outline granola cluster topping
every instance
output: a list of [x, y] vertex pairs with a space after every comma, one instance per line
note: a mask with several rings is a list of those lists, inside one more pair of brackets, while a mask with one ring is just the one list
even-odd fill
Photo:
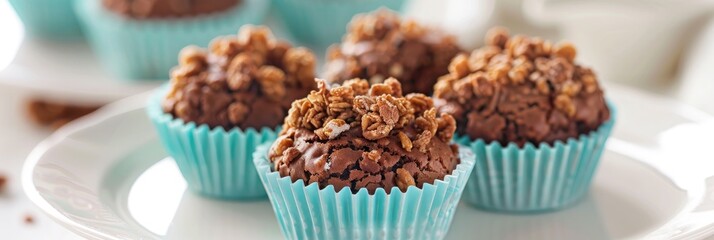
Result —
[[350, 24], [348, 32], [341, 44], [332, 46], [328, 51], [325, 76], [330, 83], [340, 83], [345, 80], [355, 78], [362, 78], [367, 79], [373, 84], [382, 82], [391, 76], [402, 81], [405, 93], [422, 93], [431, 95], [434, 84], [439, 76], [446, 74], [449, 61], [461, 51], [457, 45], [454, 38], [434, 30], [425, 28], [412, 20], [403, 20], [395, 13], [388, 10], [380, 10], [370, 14], [357, 16]]
[[413, 145], [423, 153], [430, 142], [435, 136], [447, 143], [451, 138], [455, 130], [455, 119], [446, 113], [438, 117], [432, 99], [422, 94], [415, 93], [402, 96], [401, 85], [396, 79], [391, 78], [381, 83], [369, 87], [367, 80], [357, 79], [346, 81], [343, 85], [334, 87], [330, 89], [324, 81], [318, 81], [318, 90], [312, 92], [305, 98], [294, 102], [285, 121], [284, 131], [293, 128], [302, 128], [311, 130], [322, 140], [334, 139], [344, 132], [352, 128], [359, 128], [364, 138], [370, 140], [378, 140], [394, 134], [402, 136], [408, 136], [403, 132], [407, 128], [418, 130], [417, 135], [410, 137], [400, 137], [407, 151], [411, 151]]
[[268, 155], [277, 170], [283, 176], [290, 176], [294, 181], [302, 179], [307, 183], [318, 182], [322, 187], [333, 185], [338, 191], [344, 187], [349, 187], [355, 192], [362, 188], [366, 188], [373, 193], [376, 188], [383, 187], [387, 192], [393, 186], [398, 186], [403, 192], [410, 186], [420, 187], [425, 183], [432, 183], [436, 179], [441, 179], [452, 171], [458, 162], [458, 152], [455, 146], [448, 144], [456, 129], [455, 119], [447, 114], [438, 115], [432, 99], [422, 94], [409, 94], [403, 97], [401, 85], [396, 79], [390, 78], [381, 83], [370, 86], [367, 80], [359, 79], [348, 80], [341, 85], [328, 86], [326, 82], [318, 80], [318, 89], [310, 93], [307, 97], [294, 102], [285, 121], [281, 134]]
[[555, 44], [539, 38], [520, 35], [512, 36], [504, 28], [495, 28], [488, 31], [485, 46], [470, 53], [456, 56], [448, 67], [450, 73], [441, 77], [435, 87], [435, 98], [443, 100], [439, 107], [441, 111], [453, 114], [458, 120], [461, 134], [467, 134], [473, 138], [482, 138], [489, 141], [514, 142], [521, 144], [528, 142], [538, 143], [562, 140], [595, 130], [609, 118], [609, 112], [595, 74], [591, 69], [575, 63], [576, 49], [572, 44], [566, 42]]
[[209, 49], [202, 49], [194, 46], [183, 49], [179, 57], [179, 64], [171, 73], [170, 89], [163, 103], [164, 111], [189, 122], [230, 129], [234, 127], [247, 128], [276, 127], [286, 114], [291, 102], [308, 94], [315, 86], [314, 82], [316, 58], [307, 48], [295, 48], [284, 42], [276, 41], [268, 28], [248, 26], [242, 28], [238, 35], [217, 38], [211, 43]]

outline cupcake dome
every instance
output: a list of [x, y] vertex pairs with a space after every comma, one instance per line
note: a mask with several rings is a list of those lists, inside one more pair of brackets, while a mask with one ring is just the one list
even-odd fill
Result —
[[476, 166], [465, 189], [465, 200], [476, 207], [488, 210], [520, 213], [558, 210], [574, 204], [586, 195], [615, 120], [614, 106], [607, 104], [592, 70], [574, 63], [577, 50], [569, 43], [554, 44], [540, 39], [521, 36], [509, 37], [505, 29], [495, 28], [488, 32], [486, 39], [487, 45], [468, 55], [460, 55], [454, 58], [449, 67], [449, 74], [441, 77], [435, 87], [435, 100], [441, 112], [455, 115], [459, 136], [455, 137], [456, 142], [473, 150], [476, 156]]
[[332, 46], [328, 51], [325, 75], [327, 80], [332, 83], [341, 83], [344, 79], [359, 78], [367, 79], [372, 83], [379, 83], [390, 77], [398, 78], [401, 82], [405, 93], [420, 93], [431, 95], [434, 85], [439, 77], [448, 73], [448, 66], [452, 58], [461, 52], [454, 37], [422, 26], [412, 20], [402, 20], [399, 15], [391, 11], [383, 9], [372, 13], [358, 16], [353, 19], [341, 44]]
[[271, 147], [264, 145], [257, 150], [253, 160], [268, 194], [285, 237], [289, 239], [442, 239], [447, 233], [467, 179], [474, 165], [474, 155], [468, 150], [448, 143], [454, 133], [455, 121], [448, 115], [437, 116], [430, 98], [420, 94], [401, 95], [401, 86], [394, 78], [368, 88], [368, 81], [355, 79], [329, 89], [324, 82], [318, 82], [318, 91], [313, 91], [308, 97], [294, 102], [279, 138]]
[[315, 57], [308, 49], [295, 48], [286, 43], [275, 40], [267, 27], [243, 27], [238, 35], [222, 37], [213, 41], [209, 50], [189, 46], [181, 52], [180, 65], [173, 70], [171, 83], [160, 90], [149, 102], [148, 113], [156, 128], [163, 145], [176, 161], [190, 189], [197, 193], [211, 197], [230, 199], [255, 199], [264, 198], [266, 194], [253, 165], [252, 156], [258, 145], [274, 141], [277, 135], [277, 129], [285, 116], [292, 101], [305, 96], [314, 86]]
[[451, 114], [458, 120], [458, 134], [486, 141], [497, 141], [503, 144], [514, 142], [521, 146], [527, 142], [538, 144], [542, 142], [552, 143], [558, 140], [563, 141], [596, 130], [611, 117], [602, 91], [592, 70], [575, 63], [576, 50], [572, 44], [566, 43], [553, 44], [538, 38], [532, 38], [520, 35], [509, 38], [505, 29], [496, 28], [489, 31], [486, 41], [487, 45], [474, 51], [469, 55], [460, 55], [453, 59], [449, 67], [449, 74], [442, 77], [436, 85], [434, 95], [438, 99], [440, 111]]

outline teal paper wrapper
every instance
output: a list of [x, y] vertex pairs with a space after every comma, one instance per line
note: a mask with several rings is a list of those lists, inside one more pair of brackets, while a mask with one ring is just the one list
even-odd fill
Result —
[[528, 143], [523, 147], [519, 147], [513, 142], [504, 147], [498, 142], [486, 143], [482, 140], [471, 141], [468, 136], [455, 137], [455, 141], [460, 145], [468, 147], [476, 154], [476, 166], [466, 186], [464, 200], [477, 208], [492, 211], [521, 213], [553, 211], [575, 204], [587, 194], [600, 159], [616, 119], [616, 109], [610, 103], [611, 118], [595, 131], [580, 136], [576, 139], [572, 138], [565, 142], [557, 141], [552, 145], [543, 143], [538, 146]]
[[269, 0], [246, 0], [232, 10], [200, 16], [174, 19], [144, 20], [137, 20], [124, 17], [104, 9], [99, 0], [77, 0], [76, 9], [92, 47], [106, 69], [114, 75], [123, 79], [133, 80], [148, 79], [167, 79], [171, 68], [178, 65], [178, 54], [181, 49], [189, 45], [207, 46], [215, 37], [232, 34], [236, 34], [241, 26], [245, 24], [258, 24], [262, 22], [269, 9]]
[[267, 196], [254, 165], [253, 160], [253, 154], [258, 145], [265, 143], [272, 142], [277, 138], [277, 131], [269, 128], [243, 130], [235, 128], [227, 132], [221, 127], [211, 129], [205, 124], [198, 126], [194, 123], [186, 123], [181, 119], [175, 118], [171, 115], [164, 113], [161, 107], [161, 103], [167, 87], [163, 87], [150, 98], [147, 108], [148, 114], [157, 131], [159, 137], [163, 145], [169, 154], [176, 162], [190, 189], [195, 192], [205, 196], [224, 199], [249, 200], [263, 199]]
[[433, 184], [425, 184], [421, 189], [411, 186], [405, 194], [395, 186], [388, 195], [383, 189], [379, 189], [371, 196], [365, 188], [354, 194], [347, 187], [336, 193], [332, 185], [321, 190], [316, 182], [306, 186], [303, 180], [293, 182], [290, 177], [281, 177], [278, 173], [273, 171], [267, 156], [269, 145], [265, 144], [259, 147], [254, 156], [255, 165], [267, 191], [282, 231], [286, 239], [443, 239], [448, 231], [463, 190], [474, 165], [474, 155], [466, 148], [460, 148], [461, 162], [451, 174]]
[[9, 0], [9, 2], [15, 10], [25, 27], [27, 32], [33, 35], [55, 39], [73, 39], [82, 37], [80, 25], [74, 11], [73, 4], [73, 0]]
[[404, 0], [288, 0], [272, 0], [276, 9], [290, 33], [298, 40], [308, 45], [317, 46], [326, 46], [340, 41], [342, 36], [346, 33], [347, 25], [352, 19], [354, 15], [373, 11], [381, 7], [385, 7], [399, 12], [406, 1]]

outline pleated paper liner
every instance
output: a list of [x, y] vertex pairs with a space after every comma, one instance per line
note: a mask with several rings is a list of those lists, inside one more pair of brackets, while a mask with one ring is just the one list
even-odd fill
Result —
[[69, 39], [78, 39], [82, 37], [80, 25], [74, 11], [73, 4], [73, 0], [9, 0], [9, 2], [15, 10], [24, 25], [27, 32], [34, 35], [46, 38], [66, 40]]
[[374, 11], [381, 7], [385, 7], [396, 11], [400, 11], [406, 0], [272, 0], [276, 9], [288, 30], [296, 39], [308, 45], [324, 47], [334, 43], [340, 42], [342, 36], [346, 33], [347, 25], [352, 19], [354, 15]]
[[504, 146], [497, 142], [486, 143], [482, 140], [473, 141], [467, 136], [456, 137], [455, 141], [459, 144], [470, 148], [476, 156], [476, 166], [466, 186], [464, 200], [478, 208], [493, 211], [523, 213], [552, 211], [561, 209], [574, 204], [583, 198], [587, 194], [607, 140], [611, 133], [616, 117], [616, 111], [613, 105], [609, 104], [611, 118], [595, 131], [581, 135], [577, 139], [571, 138], [565, 142], [557, 141], [552, 145], [542, 143], [537, 146], [528, 142], [524, 147], [518, 147], [514, 142]]
[[255, 150], [259, 144], [272, 142], [276, 139], [278, 130], [273, 130], [269, 128], [255, 129], [241, 129], [235, 128], [227, 131], [220, 127], [211, 129], [205, 124], [198, 126], [194, 123], [187, 123], [163, 112], [161, 102], [168, 86], [164, 86], [153, 95], [148, 103], [147, 112], [157, 131], [163, 145], [169, 154], [176, 162], [189, 187], [192, 191], [205, 196], [224, 199], [251, 200], [265, 199], [267, 196], [254, 165], [252, 157]]
[[332, 185], [322, 189], [315, 183], [307, 185], [301, 180], [293, 182], [290, 177], [281, 177], [278, 173], [273, 171], [267, 155], [270, 144], [259, 146], [254, 158], [255, 165], [267, 191], [282, 231], [286, 239], [443, 239], [448, 231], [467, 179], [474, 166], [474, 155], [466, 148], [460, 148], [461, 162], [451, 174], [433, 184], [425, 184], [421, 189], [413, 186], [404, 193], [395, 186], [388, 195], [383, 189], [379, 189], [371, 196], [365, 188], [354, 194], [346, 187], [337, 193]]
[[99, 57], [104, 67], [115, 76], [128, 80], [167, 79], [171, 68], [178, 65], [178, 54], [181, 49], [189, 45], [207, 46], [211, 40], [219, 36], [237, 34], [241, 25], [262, 23], [269, 9], [269, 0], [244, 0], [237, 6], [225, 12], [214, 13], [203, 16], [168, 19], [149, 19], [139, 20], [127, 18], [112, 12], [104, 8], [99, 0], [77, 0], [76, 9], [94, 51]]

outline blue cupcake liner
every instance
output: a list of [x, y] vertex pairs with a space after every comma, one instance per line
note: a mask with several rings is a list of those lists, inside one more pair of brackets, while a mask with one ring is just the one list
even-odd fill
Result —
[[341, 38], [346, 32], [348, 24], [356, 14], [370, 12], [382, 7], [386, 7], [396, 11], [400, 11], [406, 0], [295, 0], [273, 0], [273, 4], [290, 33], [298, 40], [308, 45], [317, 46], [327, 46], [331, 44], [340, 42]]
[[42, 37], [56, 39], [73, 39], [82, 37], [80, 25], [73, 9], [73, 0], [8, 0], [23, 23], [27, 32], [32, 35], [36, 35]]
[[596, 130], [588, 134], [581, 134], [578, 139], [570, 138], [567, 142], [556, 141], [552, 146], [543, 142], [537, 146], [529, 142], [523, 147], [519, 147], [514, 143], [509, 143], [506, 147], [497, 142], [486, 143], [481, 139], [474, 141], [467, 136], [455, 136], [455, 142], [472, 150], [476, 156], [476, 166], [466, 186], [464, 197], [465, 201], [478, 208], [491, 211], [521, 213], [554, 211], [573, 205], [584, 197], [588, 191], [601, 156], [605, 149], [606, 142], [610, 135], [616, 118], [616, 111], [613, 105], [609, 104], [611, 118]]
[[169, 154], [176, 162], [190, 189], [195, 192], [205, 196], [224, 199], [251, 200], [263, 199], [267, 196], [253, 163], [253, 153], [260, 144], [272, 142], [277, 138], [277, 131], [266, 127], [259, 130], [250, 128], [245, 130], [235, 128], [227, 131], [220, 127], [211, 129], [205, 124], [198, 126], [194, 122], [186, 123], [181, 119], [175, 118], [171, 115], [163, 112], [161, 105], [162, 100], [167, 91], [166, 86], [161, 88], [150, 99], [147, 108], [147, 112], [156, 129], [161, 142]]
[[265, 0], [246, 0], [232, 9], [225, 12], [209, 14], [204, 16], [169, 19], [136, 20], [119, 15], [104, 8], [99, 0], [77, 0], [75, 7], [92, 47], [106, 69], [114, 75], [129, 80], [152, 79], [167, 79], [171, 68], [178, 65], [178, 55], [181, 49], [189, 45], [207, 46], [213, 38], [224, 35], [236, 34], [241, 26], [245, 24], [258, 24], [262, 22], [269, 9], [269, 2]]
[[409, 187], [406, 193], [402, 192], [395, 186], [388, 195], [383, 189], [379, 189], [371, 196], [365, 188], [354, 194], [346, 187], [337, 193], [332, 185], [321, 190], [316, 182], [306, 186], [303, 180], [293, 182], [290, 177], [281, 177], [278, 173], [273, 171], [267, 156], [270, 145], [266, 144], [259, 147], [254, 156], [255, 165], [266, 189], [284, 236], [289, 239], [443, 239], [448, 231], [463, 190], [474, 165], [474, 155], [466, 148], [460, 148], [461, 162], [452, 173], [441, 180], [437, 180], [432, 184], [424, 184], [421, 189], [413, 186]]

